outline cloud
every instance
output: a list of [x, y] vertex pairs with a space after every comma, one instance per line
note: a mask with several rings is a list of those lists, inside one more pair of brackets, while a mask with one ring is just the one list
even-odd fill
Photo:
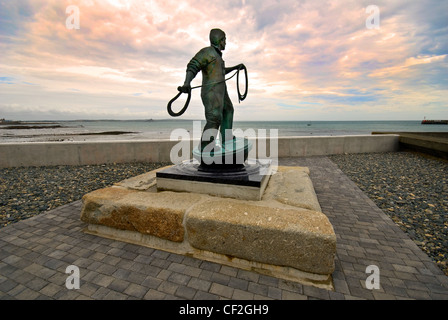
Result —
[[283, 103], [278, 103], [277, 105], [283, 108], [288, 109], [306, 109], [310, 107], [304, 106], [299, 105], [302, 104], [308, 104], [301, 102], [303, 103], [299, 103], [296, 105], [291, 105]]
[[15, 79], [11, 77], [0, 77], [0, 84], [12, 84], [16, 83], [14, 81]]
[[436, 56], [426, 56], [410, 57], [405, 60], [403, 64], [392, 66], [394, 67], [387, 67], [382, 69], [378, 69], [371, 73], [370, 76], [375, 77], [381, 77], [390, 76], [397, 73], [407, 72], [411, 71], [409, 69], [413, 67], [418, 65], [434, 63], [441, 62], [446, 62], [447, 54]]
[[[217, 26], [225, 30], [228, 44], [223, 56], [228, 66], [244, 62], [249, 72], [249, 95], [236, 112], [235, 117], [270, 119], [334, 118], [371, 117], [373, 108], [376, 115], [401, 114], [403, 118], [421, 118], [425, 108], [430, 104], [435, 117], [442, 115], [447, 102], [448, 30], [446, 23], [447, 2], [433, 0], [425, 2], [391, 1], [377, 1], [381, 16], [380, 28], [370, 30], [365, 27], [367, 1], [348, 0], [338, 1], [285, 0], [281, 1], [211, 1], [200, 0], [182, 1], [68, 0], [20, 0], [0, 2], [0, 48], [2, 55], [0, 62], [0, 92], [4, 103], [24, 112], [30, 108], [47, 116], [56, 115], [49, 110], [63, 110], [69, 115], [73, 108], [86, 111], [85, 118], [94, 107], [96, 116], [115, 117], [138, 117], [151, 113], [148, 118], [167, 117], [166, 104], [177, 92], [176, 88], [183, 83], [187, 63], [197, 51], [208, 44], [208, 31]], [[80, 11], [80, 30], [68, 29], [65, 22], [68, 16], [65, 10], [68, 5], [78, 6]], [[189, 108], [184, 117], [203, 118], [199, 89], [195, 91]], [[232, 100], [236, 101], [235, 77], [227, 84]], [[199, 74], [193, 84], [199, 85], [202, 78]]]

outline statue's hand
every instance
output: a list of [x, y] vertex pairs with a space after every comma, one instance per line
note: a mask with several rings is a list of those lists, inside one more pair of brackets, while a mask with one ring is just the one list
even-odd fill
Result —
[[240, 63], [237, 67], [237, 69], [246, 69], [246, 66], [245, 65], [241, 63], [241, 65]]
[[179, 91], [183, 93], [187, 93], [191, 91], [191, 85], [187, 84], [189, 85], [185, 85], [185, 83], [183, 86], [179, 86], [178, 88], [178, 92]]

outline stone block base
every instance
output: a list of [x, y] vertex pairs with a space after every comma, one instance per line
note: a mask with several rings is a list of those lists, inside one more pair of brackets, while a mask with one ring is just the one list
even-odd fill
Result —
[[93, 234], [147, 246], [154, 248], [255, 271], [276, 277], [295, 281], [328, 289], [332, 289], [331, 275], [334, 270], [334, 261], [336, 250], [336, 237], [328, 218], [322, 213], [310, 179], [308, 169], [299, 167], [279, 167], [277, 172], [272, 175], [261, 200], [257, 201], [235, 199], [195, 193], [164, 191], [157, 192], [155, 175], [157, 170], [119, 183], [112, 187], [98, 190], [84, 196], [81, 219], [88, 224], [86, 231]]

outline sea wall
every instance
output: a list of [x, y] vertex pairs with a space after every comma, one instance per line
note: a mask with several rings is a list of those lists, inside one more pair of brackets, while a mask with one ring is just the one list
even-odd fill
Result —
[[[137, 141], [112, 141], [90, 142], [44, 142], [22, 143], [6, 143], [0, 144], [0, 168], [27, 166], [78, 165], [138, 162], [170, 162], [170, 153], [174, 146], [180, 150], [180, 141], [160, 140], [139, 140]], [[255, 144], [258, 157], [272, 157], [270, 150], [275, 151], [275, 143], [277, 142], [278, 158], [287, 157], [314, 156], [347, 153], [364, 153], [397, 151], [399, 147], [399, 136], [392, 134], [382, 135], [335, 136], [297, 137], [280, 137], [277, 141], [268, 139], [258, 139]], [[187, 149], [192, 150], [197, 141], [190, 141], [185, 144]], [[183, 156], [189, 159], [190, 153]], [[266, 147], [262, 148], [263, 140]]]
[[[396, 132], [400, 136], [399, 141], [399, 146], [400, 150], [406, 150], [415, 151], [428, 154], [439, 158], [448, 159], [448, 132]], [[391, 134], [386, 132], [374, 132], [371, 134]]]

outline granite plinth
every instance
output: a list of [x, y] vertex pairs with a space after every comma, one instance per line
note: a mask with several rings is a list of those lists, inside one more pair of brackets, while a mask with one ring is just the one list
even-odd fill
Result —
[[162, 191], [190, 192], [248, 200], [260, 200], [271, 175], [271, 162], [262, 163], [258, 161], [251, 161], [242, 166], [230, 167], [217, 166], [213, 167], [207, 166], [204, 167], [199, 161], [193, 159], [174, 166], [163, 169], [156, 173], [157, 185], [157, 190]]
[[336, 237], [332, 226], [328, 219], [321, 211], [307, 168], [297, 167], [279, 167], [267, 183], [266, 189], [260, 200], [247, 200], [190, 192], [157, 191], [155, 181], [157, 173], [166, 169], [156, 170], [124, 181], [110, 187], [92, 192], [84, 196], [81, 220], [87, 223], [86, 232], [97, 235], [137, 244], [249, 270], [322, 288], [333, 289], [331, 275], [334, 270], [334, 261], [336, 250]]

